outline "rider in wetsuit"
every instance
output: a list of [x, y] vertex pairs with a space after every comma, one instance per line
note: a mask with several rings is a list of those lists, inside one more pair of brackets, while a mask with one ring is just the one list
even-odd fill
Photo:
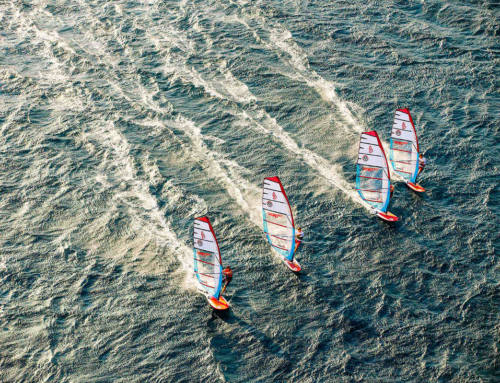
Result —
[[427, 162], [425, 157], [421, 156], [419, 156], [419, 164], [418, 175], [423, 171], [425, 167]]
[[297, 231], [295, 238], [295, 245], [294, 254], [297, 250], [297, 249], [302, 241], [304, 236], [304, 234], [300, 227], [299, 228], [298, 226]]
[[230, 282], [231, 282], [233, 274], [231, 269], [230, 266], [228, 266], [222, 271], [223, 277], [223, 281], [224, 285], [221, 291], [220, 295], [222, 295], [225, 291]]

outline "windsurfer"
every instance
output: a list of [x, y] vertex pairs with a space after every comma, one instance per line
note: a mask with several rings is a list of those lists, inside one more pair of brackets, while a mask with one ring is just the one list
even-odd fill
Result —
[[419, 164], [418, 175], [423, 171], [425, 167], [427, 162], [425, 157], [421, 156], [419, 156]]
[[304, 234], [301, 228], [299, 227], [298, 226], [297, 231], [295, 238], [295, 246], [294, 253], [296, 252], [303, 239], [304, 235]]
[[224, 285], [221, 291], [220, 295], [222, 295], [225, 291], [230, 282], [231, 282], [233, 274], [230, 266], [228, 266], [222, 271], [223, 277], [223, 281]]

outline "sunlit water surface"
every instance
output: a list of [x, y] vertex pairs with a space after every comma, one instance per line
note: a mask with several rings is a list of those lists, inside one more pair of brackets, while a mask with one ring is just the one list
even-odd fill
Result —
[[[492, 1], [229, 1], [219, 0], [152, 1], [1, 0], [0, 9], [0, 381], [5, 382], [403, 382], [493, 382], [499, 380], [499, 262], [494, 250], [498, 240], [499, 118], [499, 11]], [[410, 107], [429, 164], [419, 180], [428, 192], [417, 196], [398, 181], [390, 208], [402, 221], [391, 226], [373, 217], [360, 203], [353, 188], [359, 132], [376, 129], [387, 144], [396, 107]], [[264, 176], [280, 175], [307, 239], [297, 256], [305, 271], [296, 277], [273, 255], [261, 232], [260, 189]], [[193, 285], [191, 239], [193, 217], [208, 214], [218, 235], [224, 260], [236, 273], [226, 295], [232, 307], [227, 316], [215, 316]]]

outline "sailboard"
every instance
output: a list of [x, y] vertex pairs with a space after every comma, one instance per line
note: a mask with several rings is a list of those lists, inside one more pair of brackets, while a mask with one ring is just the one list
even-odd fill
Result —
[[390, 199], [390, 173], [385, 153], [380, 140], [376, 131], [369, 131], [361, 134], [358, 155], [356, 178], [356, 189], [364, 202], [368, 206], [372, 209], [377, 216], [386, 221], [395, 222], [400, 218], [387, 211]]
[[269, 243], [275, 251], [290, 269], [295, 272], [299, 272], [301, 268], [300, 264], [294, 259], [295, 243], [295, 229], [292, 211], [286, 194], [279, 177], [266, 177], [263, 183], [262, 208], [263, 220], [263, 229]]
[[392, 167], [396, 173], [404, 179], [408, 187], [417, 192], [423, 192], [426, 190], [416, 182], [419, 166], [419, 145], [415, 127], [409, 109], [397, 109], [395, 114], [394, 121], [391, 133], [390, 144], [390, 160]]
[[225, 310], [229, 308], [227, 301], [221, 296], [222, 282], [222, 260], [217, 240], [211, 224], [207, 216], [194, 219], [193, 247], [194, 255], [194, 272], [196, 279], [198, 289], [205, 295], [209, 303], [214, 309], [221, 310]]

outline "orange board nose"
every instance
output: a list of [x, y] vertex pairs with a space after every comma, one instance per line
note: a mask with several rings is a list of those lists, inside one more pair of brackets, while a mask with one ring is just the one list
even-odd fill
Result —
[[214, 309], [219, 310], [227, 310], [229, 307], [229, 305], [225, 298], [221, 296], [218, 301], [215, 297], [212, 297], [208, 299], [208, 300], [210, 304]]
[[409, 182], [408, 181], [407, 186], [416, 192], [425, 192], [425, 188], [424, 188], [420, 185]]
[[385, 213], [381, 212], [379, 212], [378, 211], [377, 216], [386, 221], [391, 222], [395, 222], [399, 220], [399, 218], [393, 214], [389, 212]]

